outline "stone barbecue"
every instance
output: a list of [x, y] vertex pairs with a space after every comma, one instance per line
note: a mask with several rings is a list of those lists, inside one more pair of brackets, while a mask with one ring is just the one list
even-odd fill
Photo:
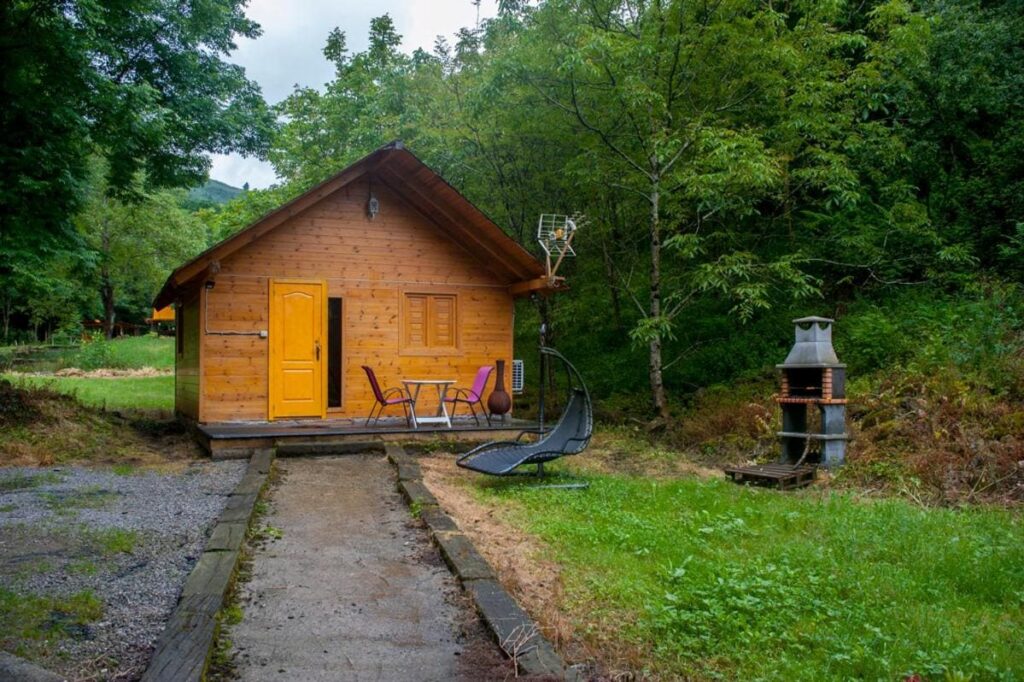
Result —
[[[784, 362], [776, 367], [781, 371], [781, 392], [775, 397], [782, 411], [782, 431], [778, 433], [781, 440], [781, 462], [791, 464], [817, 463], [831, 469], [844, 463], [847, 439], [845, 414], [846, 410], [845, 378], [846, 365], [839, 362], [832, 344], [832, 319], [812, 316], [795, 320], [795, 342]], [[810, 410], [817, 407], [817, 416]]]

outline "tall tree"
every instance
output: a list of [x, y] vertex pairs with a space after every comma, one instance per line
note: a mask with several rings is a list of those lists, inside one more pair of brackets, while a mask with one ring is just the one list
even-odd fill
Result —
[[206, 245], [207, 229], [195, 216], [181, 208], [184, 191], [170, 191], [144, 192], [141, 181], [135, 189], [137, 200], [127, 203], [110, 196], [102, 181], [103, 173], [99, 171], [85, 208], [76, 219], [88, 256], [85, 280], [98, 294], [106, 338], [112, 338], [118, 309], [133, 309], [137, 314], [147, 310], [168, 272], [200, 251]]
[[0, 231], [69, 232], [71, 219], [86, 193], [89, 155], [97, 152], [109, 159], [107, 184], [112, 194], [131, 192], [136, 174], [142, 170], [149, 186], [186, 186], [199, 184], [209, 167], [208, 152], [262, 153], [274, 122], [263, 101], [258, 86], [246, 78], [242, 69], [223, 60], [234, 46], [234, 36], [257, 37], [260, 28], [243, 14], [245, 0], [16, 0], [0, 3], [0, 145]]
[[[792, 254], [770, 260], [742, 247], [744, 221], [781, 186], [780, 159], [766, 143], [758, 118], [765, 107], [785, 96], [785, 57], [793, 46], [772, 6], [748, 0], [724, 0], [717, 2], [618, 0], [595, 2], [549, 0], [532, 18], [535, 27], [524, 46], [519, 74], [532, 83], [543, 100], [573, 120], [586, 142], [576, 163], [586, 165], [586, 183], [637, 198], [631, 218], [646, 225], [646, 303], [639, 305], [642, 316], [630, 334], [646, 346], [652, 406], [663, 419], [669, 416], [664, 380], [664, 348], [676, 321], [700, 292], [717, 291], [733, 298], [743, 316], [768, 303], [766, 291], [772, 281], [782, 281], [804, 295], [811, 290], [809, 279], [795, 267]], [[677, 261], [666, 271], [666, 256]]]

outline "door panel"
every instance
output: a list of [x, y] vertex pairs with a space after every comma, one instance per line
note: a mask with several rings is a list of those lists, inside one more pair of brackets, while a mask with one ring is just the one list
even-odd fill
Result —
[[271, 283], [270, 344], [270, 394], [269, 415], [271, 419], [291, 417], [319, 417], [325, 414], [323, 360], [324, 287], [322, 282], [283, 282], [275, 281]]

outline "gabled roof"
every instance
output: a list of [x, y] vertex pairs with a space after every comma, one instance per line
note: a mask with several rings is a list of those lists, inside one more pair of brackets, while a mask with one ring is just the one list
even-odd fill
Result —
[[173, 302], [181, 291], [190, 288], [219, 270], [219, 261], [251, 243], [346, 185], [369, 173], [389, 187], [421, 212], [440, 230], [475, 255], [486, 266], [510, 286], [510, 290], [517, 295], [549, 289], [544, 265], [534, 257], [442, 178], [403, 146], [399, 140], [380, 148], [299, 196], [260, 218], [242, 230], [212, 247], [172, 272], [152, 304], [157, 310]]

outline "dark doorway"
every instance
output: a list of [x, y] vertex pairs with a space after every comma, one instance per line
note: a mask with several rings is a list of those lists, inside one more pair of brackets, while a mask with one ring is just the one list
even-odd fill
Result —
[[342, 298], [328, 298], [328, 339], [327, 356], [328, 408], [340, 408], [342, 404]]

